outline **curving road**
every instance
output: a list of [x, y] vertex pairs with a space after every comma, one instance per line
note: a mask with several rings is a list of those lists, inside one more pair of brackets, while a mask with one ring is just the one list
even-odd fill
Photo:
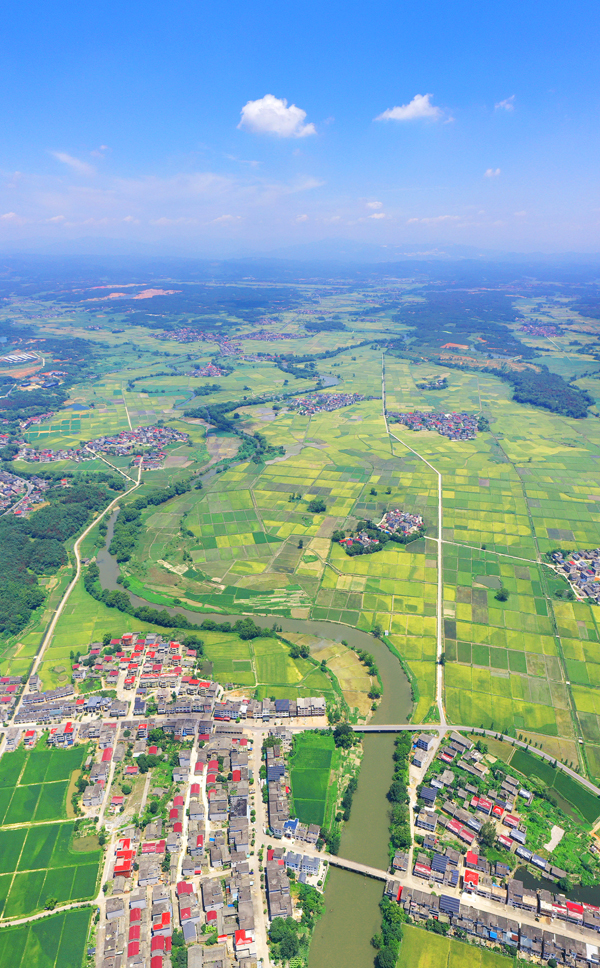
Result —
[[[29, 677], [36, 673], [43, 658], [44, 654], [52, 639], [58, 621], [66, 605], [71, 594], [78, 582], [81, 574], [81, 562], [80, 547], [82, 542], [103, 517], [112, 511], [118, 503], [140, 486], [141, 482], [141, 464], [138, 470], [138, 480], [131, 488], [119, 495], [92, 521], [75, 542], [73, 550], [76, 562], [76, 568], [75, 575], [69, 584], [58, 606], [46, 632], [29, 673]], [[8, 726], [21, 708], [23, 693], [19, 702], [15, 708], [13, 715], [7, 723]]]

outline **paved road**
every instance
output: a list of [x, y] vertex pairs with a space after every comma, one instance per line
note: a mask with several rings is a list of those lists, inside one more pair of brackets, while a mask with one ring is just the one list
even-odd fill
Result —
[[[30, 676], [37, 672], [46, 650], [50, 644], [57, 624], [72, 592], [78, 583], [81, 573], [81, 562], [80, 547], [82, 542], [103, 517], [112, 511], [117, 504], [125, 497], [140, 486], [141, 480], [141, 466], [139, 467], [137, 483], [114, 499], [92, 522], [82, 533], [74, 544], [74, 553], [76, 561], [76, 574], [68, 586], [57, 608], [53, 618], [48, 628], [28, 676]], [[13, 715], [7, 723], [9, 726], [21, 707], [23, 694], [22, 692], [21, 699], [15, 708]]]
[[97, 907], [96, 901], [82, 901], [80, 902], [72, 902], [66, 905], [58, 906], [51, 911], [45, 910], [36, 914], [23, 918], [0, 922], [0, 929], [4, 927], [10, 927], [27, 923], [39, 920], [50, 915], [59, 914], [76, 908], [87, 907]]
[[261, 755], [263, 739], [268, 735], [268, 728], [258, 731], [254, 738], [252, 758], [252, 769], [255, 783], [250, 787], [253, 798], [253, 805], [256, 812], [256, 817], [254, 825], [255, 835], [254, 853], [247, 858], [254, 877], [254, 889], [252, 893], [254, 918], [255, 922], [255, 940], [257, 952], [257, 960], [262, 960], [263, 968], [268, 968], [271, 964], [267, 939], [268, 914], [264, 913], [267, 906], [265, 895], [260, 885], [260, 876], [258, 854], [261, 847], [263, 848], [263, 868], [266, 863], [266, 852], [268, 843], [272, 843], [272, 838], [266, 836], [268, 810], [262, 799], [262, 789], [260, 783], [260, 769], [263, 764]]

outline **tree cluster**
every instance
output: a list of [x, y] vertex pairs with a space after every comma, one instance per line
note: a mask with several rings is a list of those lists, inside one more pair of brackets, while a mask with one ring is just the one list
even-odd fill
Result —
[[95, 485], [79, 484], [66, 490], [62, 488], [51, 488], [45, 493], [49, 504], [25, 518], [8, 515], [0, 516], [0, 544], [3, 553], [0, 559], [0, 632], [16, 634], [27, 624], [33, 611], [43, 603], [45, 595], [38, 583], [37, 575], [52, 574], [67, 563], [67, 554], [62, 542], [71, 537], [88, 521], [90, 513], [106, 504], [111, 498], [106, 488]]
[[181, 481], [150, 493], [146, 496], [137, 498], [129, 504], [121, 508], [114, 525], [113, 536], [109, 549], [110, 554], [115, 555], [118, 562], [124, 562], [130, 560], [138, 537], [143, 525], [141, 513], [147, 506], [157, 506], [190, 490], [191, 486], [191, 481]]

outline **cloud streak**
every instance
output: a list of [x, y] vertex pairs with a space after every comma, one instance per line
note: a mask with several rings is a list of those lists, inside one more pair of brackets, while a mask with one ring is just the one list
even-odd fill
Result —
[[420, 218], [414, 217], [407, 220], [407, 224], [421, 223], [426, 224], [433, 224], [451, 221], [459, 221], [461, 216], [455, 215], [441, 215], [434, 217], [426, 217]]
[[258, 134], [264, 134], [282, 138], [303, 138], [317, 133], [313, 123], [305, 123], [306, 115], [305, 111], [293, 104], [288, 106], [287, 100], [278, 98], [271, 94], [267, 94], [263, 98], [253, 101], [248, 101], [241, 111], [241, 119], [237, 127]]
[[393, 120], [402, 122], [423, 119], [434, 121], [440, 120], [443, 116], [443, 111], [438, 107], [431, 103], [432, 94], [430, 93], [424, 95], [416, 94], [409, 103], [391, 108], [386, 110], [375, 118], [376, 121], [384, 121]]
[[495, 111], [501, 110], [505, 111], [510, 112], [514, 111], [514, 106], [515, 96], [514, 94], [509, 97], [495, 104]]
[[96, 171], [93, 166], [79, 159], [64, 152], [51, 151], [53, 157], [79, 174], [86, 175], [93, 175]]
[[484, 173], [484, 177], [489, 178], [494, 178], [500, 176], [501, 172], [501, 168], [492, 169], [494, 168], [488, 168]]

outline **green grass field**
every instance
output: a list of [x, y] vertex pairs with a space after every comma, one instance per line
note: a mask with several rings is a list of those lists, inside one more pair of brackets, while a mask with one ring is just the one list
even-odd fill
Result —
[[302, 822], [322, 825], [326, 813], [330, 791], [330, 772], [337, 758], [332, 736], [324, 736], [314, 733], [304, 733], [295, 737], [293, 754], [291, 761], [291, 782], [293, 802], [296, 814]]
[[55, 915], [26, 925], [3, 928], [0, 932], [0, 968], [81, 968], [82, 958], [89, 929], [91, 909], [87, 908]]
[[406, 925], [402, 928], [404, 935], [396, 968], [510, 968], [514, 963], [514, 959], [480, 947], [431, 933], [422, 928]]
[[72, 773], [79, 768], [87, 752], [87, 747], [82, 745], [66, 750], [53, 750], [40, 743], [33, 751], [27, 752], [20, 746], [14, 753], [6, 753], [0, 761], [0, 813], [3, 819], [0, 825], [0, 918], [8, 919], [28, 916], [44, 907], [48, 899], [55, 898], [58, 905], [74, 900], [87, 900], [95, 895], [101, 851], [95, 850], [84, 852], [71, 849], [74, 826], [72, 821], [65, 822], [65, 797]]

